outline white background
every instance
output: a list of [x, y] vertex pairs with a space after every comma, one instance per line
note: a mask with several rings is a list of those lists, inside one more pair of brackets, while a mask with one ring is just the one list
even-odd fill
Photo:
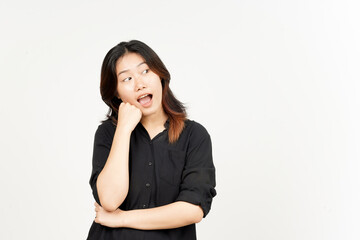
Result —
[[172, 75], [171, 87], [177, 97], [188, 106], [189, 118], [197, 121], [204, 125], [212, 137], [214, 161], [217, 169], [217, 195], [214, 199], [210, 214], [197, 225], [199, 239], [289, 240], [360, 239], [360, 163], [360, 116], [359, 81], [360, 51], [359, 2], [354, 0], [315, 0], [164, 1], [5, 1], [0, 1], [0, 46], [1, 166], [0, 239], [85, 239], [94, 217], [94, 202], [89, 184], [94, 133], [107, 111], [107, 106], [102, 102], [99, 89], [101, 63], [107, 51], [121, 41], [136, 39], [143, 41], [158, 53]]

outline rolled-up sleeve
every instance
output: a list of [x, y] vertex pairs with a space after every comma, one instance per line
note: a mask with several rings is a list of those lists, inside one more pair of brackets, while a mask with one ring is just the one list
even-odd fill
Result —
[[97, 179], [100, 173], [105, 165], [106, 162], [111, 148], [111, 140], [108, 133], [107, 132], [104, 125], [100, 125], [96, 131], [95, 133], [94, 140], [93, 150], [92, 163], [92, 170], [90, 179], [89, 183], [91, 187], [94, 198], [97, 203], [101, 205], [100, 202], [96, 185]]
[[180, 186], [180, 191], [176, 201], [185, 201], [200, 206], [204, 213], [204, 217], [209, 213], [211, 206], [213, 197], [217, 195], [215, 188], [216, 184], [215, 177], [215, 169], [212, 156], [212, 145], [210, 136], [206, 130], [200, 125], [191, 138], [187, 152], [186, 161], [182, 175], [182, 180]]

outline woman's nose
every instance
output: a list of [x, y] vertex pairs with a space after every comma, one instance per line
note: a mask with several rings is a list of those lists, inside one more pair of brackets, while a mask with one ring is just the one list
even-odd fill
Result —
[[141, 76], [139, 75], [135, 77], [136, 86], [135, 84], [135, 86], [137, 91], [142, 89], [146, 87], [144, 82]]

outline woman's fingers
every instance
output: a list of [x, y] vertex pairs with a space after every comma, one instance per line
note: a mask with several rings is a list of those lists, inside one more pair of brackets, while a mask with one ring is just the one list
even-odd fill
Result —
[[101, 211], [100, 210], [101, 206], [96, 202], [94, 204], [95, 208], [95, 212]]
[[97, 207], [102, 208], [101, 205], [100, 205], [96, 202], [95, 201], [94, 206]]

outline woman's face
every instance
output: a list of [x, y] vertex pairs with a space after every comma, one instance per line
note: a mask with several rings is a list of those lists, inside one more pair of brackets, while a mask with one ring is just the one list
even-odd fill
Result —
[[117, 92], [118, 96], [123, 102], [127, 102], [139, 108], [144, 116], [154, 115], [162, 113], [162, 89], [161, 80], [159, 76], [150, 70], [143, 57], [136, 53], [127, 53], [116, 61], [116, 71], [118, 83], [117, 86]]

